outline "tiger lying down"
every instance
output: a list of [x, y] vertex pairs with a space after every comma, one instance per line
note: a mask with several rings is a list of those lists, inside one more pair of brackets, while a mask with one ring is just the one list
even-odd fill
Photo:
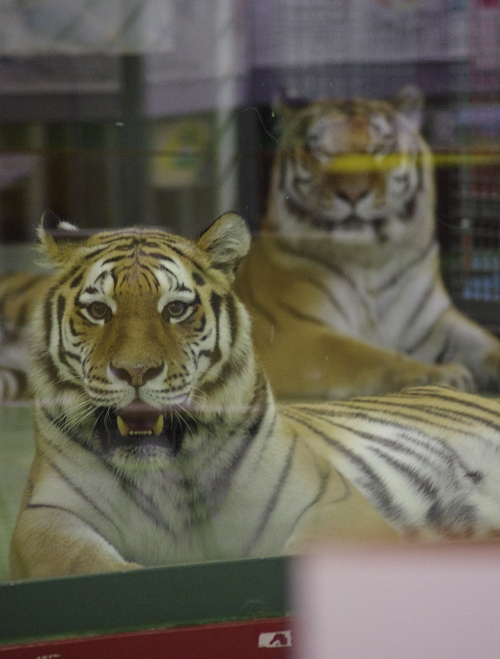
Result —
[[49, 277], [45, 274], [37, 274], [19, 271], [0, 273], [0, 404], [4, 401], [30, 399], [32, 394], [28, 376], [29, 368], [29, 319], [36, 304], [45, 293], [50, 282]]
[[463, 315], [452, 304], [440, 277], [438, 246], [435, 235], [435, 186], [431, 152], [420, 134], [422, 96], [413, 88], [406, 88], [391, 102], [363, 98], [343, 101], [319, 100], [291, 114], [287, 121], [275, 160], [267, 211], [261, 231], [238, 273], [236, 291], [252, 315], [255, 342], [274, 391], [282, 397], [338, 398], [387, 392], [418, 384], [450, 384], [465, 389], [500, 389], [500, 341]]
[[492, 538], [500, 532], [500, 403], [445, 387], [420, 387], [389, 396], [319, 404], [276, 405], [267, 380], [253, 353], [249, 316], [232, 289], [235, 268], [249, 249], [250, 237], [243, 219], [232, 212], [222, 216], [195, 242], [155, 229], [125, 229], [86, 235], [47, 212], [39, 229], [43, 248], [59, 269], [48, 293], [34, 314], [32, 350], [36, 402], [35, 421], [36, 452], [12, 542], [11, 565], [13, 578], [122, 570], [172, 563], [275, 555], [300, 551], [319, 538], [366, 540]]

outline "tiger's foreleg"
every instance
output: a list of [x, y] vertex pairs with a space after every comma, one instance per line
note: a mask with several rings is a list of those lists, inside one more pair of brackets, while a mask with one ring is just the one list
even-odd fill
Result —
[[475, 390], [473, 379], [467, 368], [459, 364], [436, 364], [420, 362], [395, 351], [384, 349], [364, 341], [346, 336], [319, 324], [296, 319], [273, 333], [272, 340], [266, 339], [270, 329], [264, 327], [265, 322], [257, 317], [254, 326], [254, 335], [261, 360], [275, 392], [283, 398], [343, 398], [358, 395], [369, 395], [394, 392], [406, 387], [430, 384], [440, 384], [452, 386], [468, 391]]
[[456, 308], [452, 307], [446, 311], [428, 338], [427, 342], [415, 356], [419, 359], [421, 351], [423, 359], [435, 359], [437, 354], [440, 362], [459, 362], [463, 364], [472, 372], [477, 389], [500, 391], [500, 340], [491, 333], [459, 312]]
[[50, 577], [74, 574], [129, 570], [143, 567], [136, 563], [125, 560], [116, 549], [95, 528], [76, 513], [65, 506], [65, 498], [56, 504], [35, 500], [33, 494], [39, 483], [45, 481], [57, 487], [58, 474], [50, 468], [40, 455], [36, 454], [24, 493], [10, 548], [10, 569], [12, 578], [29, 578]]
[[15, 579], [49, 577], [76, 574], [121, 571], [140, 568], [139, 564], [126, 561], [122, 558], [116, 549], [89, 525], [72, 513], [61, 508], [40, 507], [32, 508], [28, 506], [20, 515], [11, 546], [10, 559], [11, 576]]

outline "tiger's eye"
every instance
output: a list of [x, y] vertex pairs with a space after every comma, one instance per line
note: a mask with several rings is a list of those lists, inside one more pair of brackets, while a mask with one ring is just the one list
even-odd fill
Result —
[[96, 320], [108, 320], [111, 316], [111, 310], [105, 303], [96, 301], [90, 304], [87, 308], [88, 313]]
[[163, 315], [167, 318], [177, 318], [182, 316], [186, 311], [188, 306], [185, 302], [178, 300], [174, 300], [176, 301], [169, 302], [165, 307], [163, 311]]

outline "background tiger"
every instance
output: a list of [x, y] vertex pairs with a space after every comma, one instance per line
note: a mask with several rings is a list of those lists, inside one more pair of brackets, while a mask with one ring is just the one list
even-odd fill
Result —
[[268, 382], [254, 356], [248, 313], [232, 291], [235, 267], [249, 249], [250, 237], [242, 217], [226, 213], [196, 243], [155, 229], [125, 229], [86, 236], [46, 214], [40, 235], [44, 248], [59, 268], [46, 297], [35, 312], [33, 330], [33, 378], [36, 395], [35, 426], [36, 452], [12, 544], [11, 561], [13, 577], [128, 569], [147, 565], [296, 552], [316, 538], [396, 540], [400, 538], [497, 537], [500, 527], [500, 403], [445, 388], [419, 388], [391, 396], [312, 405], [275, 405]]
[[435, 187], [431, 154], [419, 131], [423, 97], [413, 88], [405, 88], [393, 102], [362, 99], [314, 102], [290, 116], [275, 158], [266, 218], [248, 256], [237, 274], [237, 292], [251, 312], [256, 346], [275, 391], [282, 396], [339, 397], [392, 391], [411, 384], [443, 383], [465, 388], [498, 389], [500, 378], [500, 341], [457, 311], [445, 290], [439, 272], [438, 246], [435, 236]]
[[28, 378], [29, 349], [28, 342], [28, 334], [29, 318], [36, 304], [46, 292], [50, 278], [45, 274], [34, 274], [27, 272], [0, 273], [0, 401], [16, 400], [29, 398], [31, 394]]

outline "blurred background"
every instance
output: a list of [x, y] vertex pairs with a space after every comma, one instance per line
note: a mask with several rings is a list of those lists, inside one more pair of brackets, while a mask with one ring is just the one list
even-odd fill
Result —
[[390, 99], [406, 83], [418, 84], [426, 98], [425, 136], [434, 150], [438, 191], [437, 213], [445, 280], [458, 307], [494, 331], [500, 331], [500, 169], [500, 0], [71, 0], [1, 0], [0, 5], [0, 268], [35, 267], [31, 246], [41, 214], [46, 207], [83, 227], [111, 227], [137, 224], [160, 225], [192, 237], [223, 212], [232, 209], [241, 212], [255, 232], [264, 210], [269, 173], [280, 127], [272, 106], [281, 93], [311, 98], [364, 96]]

